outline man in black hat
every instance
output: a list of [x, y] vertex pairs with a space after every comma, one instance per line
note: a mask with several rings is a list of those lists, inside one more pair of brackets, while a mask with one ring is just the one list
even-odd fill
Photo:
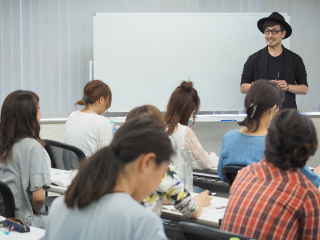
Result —
[[285, 99], [283, 105], [284, 108], [297, 108], [295, 97], [296, 94], [306, 94], [308, 91], [308, 87], [306, 70], [303, 62], [300, 56], [285, 48], [282, 44], [282, 39], [288, 38], [292, 32], [291, 26], [286, 22], [283, 16], [276, 12], [273, 12], [270, 16], [259, 20], [257, 24], [259, 29], [264, 35], [267, 45], [268, 46], [251, 55], [244, 65], [241, 81], [240, 90], [243, 93], [247, 93], [252, 83], [253, 82], [259, 79], [267, 79], [277, 84], [285, 93]]

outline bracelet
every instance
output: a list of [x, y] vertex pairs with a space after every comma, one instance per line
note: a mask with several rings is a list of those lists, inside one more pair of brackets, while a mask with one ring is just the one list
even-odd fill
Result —
[[288, 92], [289, 88], [289, 84], [287, 82], [287, 88], [286, 92]]

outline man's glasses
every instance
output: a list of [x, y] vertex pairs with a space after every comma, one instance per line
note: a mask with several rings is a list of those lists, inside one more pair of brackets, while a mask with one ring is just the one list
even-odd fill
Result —
[[265, 35], [269, 35], [269, 34], [271, 31], [272, 35], [276, 35], [278, 32], [282, 32], [282, 30], [270, 30], [266, 29], [264, 32]]

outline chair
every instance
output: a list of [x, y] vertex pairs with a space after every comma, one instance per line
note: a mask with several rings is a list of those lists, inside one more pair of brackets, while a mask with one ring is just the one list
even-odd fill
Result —
[[233, 237], [237, 238], [240, 240], [252, 240], [252, 238], [237, 234], [232, 233], [230, 232], [224, 231], [210, 227], [194, 223], [188, 222], [180, 222], [178, 225], [185, 236], [187, 240], [228, 240]]
[[73, 146], [63, 143], [51, 140], [44, 139], [45, 145], [46, 143], [45, 148], [50, 158], [51, 162], [51, 167], [59, 169], [70, 170], [74, 169], [78, 165], [80, 161], [86, 158], [84, 152], [80, 149], [74, 146]]
[[5, 217], [8, 218], [12, 218], [16, 217], [16, 212], [19, 210], [15, 208], [15, 204], [13, 195], [11, 190], [4, 182], [0, 181], [0, 215]]
[[233, 183], [239, 171], [240, 170], [244, 167], [246, 167], [243, 165], [227, 165], [222, 167], [222, 171], [223, 173], [227, 179], [227, 181], [230, 187]]

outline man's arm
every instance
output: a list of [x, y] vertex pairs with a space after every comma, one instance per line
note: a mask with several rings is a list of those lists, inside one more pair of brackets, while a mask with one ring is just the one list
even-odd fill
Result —
[[244, 83], [240, 85], [240, 91], [242, 94], [246, 94], [249, 90], [252, 84], [248, 83]]
[[276, 83], [283, 91], [287, 91], [292, 93], [295, 94], [307, 94], [308, 92], [308, 86], [304, 85], [305, 84], [295, 85], [288, 85], [286, 81], [284, 80], [280, 80], [276, 81]]
[[289, 92], [296, 94], [304, 94], [304, 95], [308, 93], [308, 87], [306, 85], [303, 84], [299, 85], [289, 85], [288, 93]]
[[240, 90], [241, 93], [246, 94], [249, 90], [251, 86], [254, 79], [254, 62], [252, 57], [250, 56], [247, 60], [245, 64], [244, 65], [242, 75], [241, 77]]

